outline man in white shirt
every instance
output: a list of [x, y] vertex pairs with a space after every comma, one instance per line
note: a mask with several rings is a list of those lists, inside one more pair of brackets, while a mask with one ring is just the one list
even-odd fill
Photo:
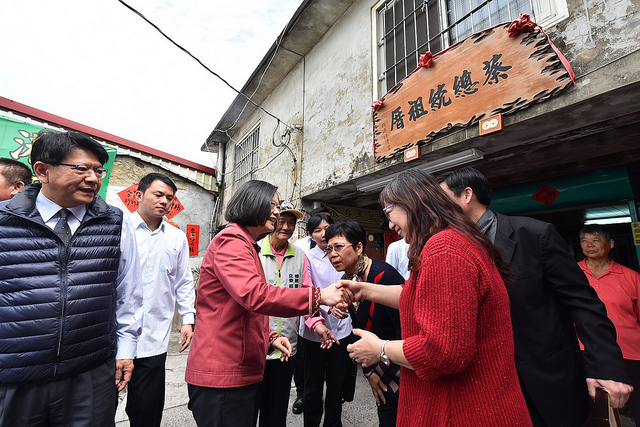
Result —
[[391, 243], [388, 247], [385, 261], [392, 266], [406, 279], [407, 281], [410, 275], [410, 271], [408, 267], [408, 261], [409, 263], [408, 254], [409, 245], [402, 237], [401, 239]]
[[123, 389], [131, 377], [137, 341], [141, 330], [142, 296], [138, 286], [140, 278], [134, 232], [131, 223], [118, 208], [108, 205], [97, 195], [107, 171], [103, 166], [108, 160], [108, 153], [99, 143], [83, 133], [42, 131], [32, 144], [31, 162], [39, 183], [27, 186], [10, 200], [0, 203], [0, 311], [0, 426], [60, 425], [91, 425], [98, 426], [113, 425], [117, 390]]
[[180, 332], [181, 352], [187, 348], [191, 341], [195, 316], [195, 296], [193, 279], [189, 263], [189, 252], [186, 234], [162, 219], [171, 207], [177, 188], [170, 178], [160, 173], [151, 173], [141, 179], [136, 193], [139, 201], [139, 209], [130, 216], [134, 225], [142, 274], [143, 302], [143, 330], [138, 342], [134, 373], [129, 383], [126, 410], [131, 426], [160, 426], [164, 404], [165, 384], [165, 365], [172, 322], [176, 304], [182, 321]]

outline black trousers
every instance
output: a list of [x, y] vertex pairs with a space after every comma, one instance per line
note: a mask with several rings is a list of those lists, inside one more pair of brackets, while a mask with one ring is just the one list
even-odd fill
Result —
[[340, 340], [341, 345], [334, 345], [328, 350], [320, 349], [320, 343], [301, 338], [299, 344], [305, 345], [304, 398], [304, 427], [319, 427], [323, 412], [323, 400], [322, 402], [324, 384], [326, 379], [326, 390], [324, 406], [324, 427], [341, 427], [342, 395], [345, 381], [350, 375], [352, 362], [346, 349], [347, 345], [353, 342], [353, 334]]
[[286, 427], [286, 422], [291, 385], [291, 381], [295, 365], [295, 361], [291, 359], [285, 363], [278, 360], [267, 360], [266, 362], [263, 381], [259, 385], [256, 397], [256, 403], [254, 425], [258, 419], [258, 410], [259, 412], [259, 427]]
[[[304, 345], [298, 345], [296, 354], [294, 357], [295, 362], [294, 375], [294, 379], [296, 390], [297, 397], [302, 397], [304, 390]], [[298, 342], [300, 342], [302, 338], [298, 335]]]
[[192, 412], [197, 425], [204, 427], [251, 427], [253, 423], [255, 399], [259, 383], [247, 386], [230, 388], [212, 388], [196, 386], [188, 384], [189, 401], [188, 407]]
[[131, 380], [128, 385], [127, 402], [125, 410], [129, 418], [131, 427], [160, 427], [163, 412], [165, 395], [165, 365], [167, 352], [159, 355], [143, 358], [138, 358], [134, 359], [134, 368]]
[[398, 402], [386, 400], [388, 401], [384, 404], [377, 407], [379, 423], [379, 427], [396, 427]]
[[630, 415], [635, 419], [636, 426], [640, 427], [640, 361], [634, 360], [625, 359], [625, 362], [629, 370], [633, 383], [634, 390], [631, 394], [628, 402], [625, 408], [629, 410]]
[[115, 360], [112, 359], [95, 368], [70, 377], [54, 380], [16, 385], [0, 385], [0, 426], [26, 426], [33, 427], [84, 426], [91, 427], [114, 426], [117, 390], [115, 383]]

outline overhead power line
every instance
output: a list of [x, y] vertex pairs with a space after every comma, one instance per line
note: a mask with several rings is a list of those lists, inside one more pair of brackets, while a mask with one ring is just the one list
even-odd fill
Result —
[[148, 19], [140, 12], [122, 0], [117, 0], [124, 6], [136, 14], [155, 29], [163, 36], [173, 44], [200, 64], [205, 69], [220, 80], [226, 85], [239, 95], [243, 96], [249, 102], [264, 112], [264, 113], [280, 122], [282, 122], [286, 127], [291, 128], [287, 123], [268, 111], [259, 104], [255, 102], [246, 94], [236, 89], [222, 77], [207, 66], [199, 59], [182, 46], [176, 42], [166, 34], [156, 25]]

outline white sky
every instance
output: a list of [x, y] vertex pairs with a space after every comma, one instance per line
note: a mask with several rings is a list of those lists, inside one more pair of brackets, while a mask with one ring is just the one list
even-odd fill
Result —
[[[0, 96], [204, 165], [213, 166], [214, 156], [200, 152], [200, 148], [237, 94], [167, 40], [151, 26], [116, 0], [0, 0], [0, 53]], [[239, 91], [300, 4], [300, 0], [125, 0]]]

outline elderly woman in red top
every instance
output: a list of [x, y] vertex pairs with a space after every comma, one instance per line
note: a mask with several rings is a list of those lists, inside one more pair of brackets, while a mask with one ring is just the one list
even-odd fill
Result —
[[382, 340], [370, 332], [358, 329], [353, 332], [363, 338], [348, 347], [351, 356], [365, 366], [372, 366], [380, 362], [401, 364], [400, 395], [397, 426], [532, 426], [530, 416], [520, 388], [514, 361], [514, 351], [508, 297], [501, 274], [508, 276], [508, 268], [490, 242], [448, 197], [430, 175], [420, 171], [412, 170], [402, 173], [384, 188], [379, 198], [391, 225], [409, 243], [410, 277], [405, 285], [385, 286], [363, 282], [341, 281], [342, 286], [350, 287], [357, 299], [365, 299], [400, 309], [402, 340]]
[[269, 329], [268, 315], [290, 317], [304, 314], [315, 315], [321, 304], [333, 306], [341, 301], [343, 291], [333, 286], [321, 290], [315, 287], [294, 289], [276, 287], [267, 284], [259, 256], [259, 248], [256, 241], [274, 230], [279, 216], [279, 199], [274, 185], [255, 180], [246, 183], [234, 193], [227, 206], [225, 218], [229, 223], [212, 241], [207, 250], [202, 264], [197, 298], [195, 330], [186, 368], [186, 378], [189, 394], [189, 406], [198, 425], [243, 427], [253, 425], [255, 393], [262, 378], [268, 350], [279, 349], [287, 356], [292, 351], [288, 340]]
[[640, 360], [640, 274], [634, 270], [617, 263], [609, 257], [609, 253], [614, 247], [614, 240], [609, 232], [600, 225], [595, 224], [584, 226], [579, 233], [581, 248], [586, 258], [578, 263], [587, 277], [590, 284], [596, 291], [599, 297], [606, 306], [607, 314], [616, 329], [617, 341], [630, 372], [635, 390], [630, 396], [627, 406], [635, 421], [636, 425], [640, 426]]

